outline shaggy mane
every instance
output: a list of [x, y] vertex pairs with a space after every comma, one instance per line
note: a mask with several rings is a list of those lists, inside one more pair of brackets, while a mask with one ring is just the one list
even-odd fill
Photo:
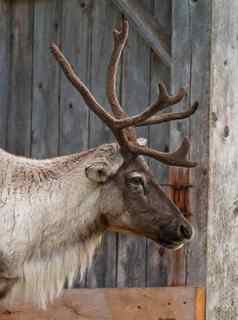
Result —
[[95, 251], [101, 240], [101, 235], [97, 235], [73, 248], [59, 252], [48, 258], [34, 259], [24, 263], [23, 271], [23, 275], [15, 285], [10, 294], [2, 303], [6, 306], [10, 305], [14, 302], [21, 303], [32, 303], [40, 308], [46, 309], [49, 302], [52, 303], [55, 299], [61, 295], [67, 280], [67, 285], [70, 289], [73, 285], [74, 282], [78, 276], [81, 281], [88, 267], [90, 267]]

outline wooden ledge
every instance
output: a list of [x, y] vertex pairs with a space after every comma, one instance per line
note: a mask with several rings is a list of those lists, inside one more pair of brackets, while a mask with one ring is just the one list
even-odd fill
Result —
[[45, 311], [34, 309], [29, 305], [20, 305], [13, 308], [11, 310], [0, 313], [0, 320], [80, 320], [172, 320], [205, 320], [205, 294], [204, 289], [199, 288], [181, 287], [165, 288], [138, 288], [104, 289], [82, 289], [66, 290], [63, 295], [55, 304], [51, 306]]

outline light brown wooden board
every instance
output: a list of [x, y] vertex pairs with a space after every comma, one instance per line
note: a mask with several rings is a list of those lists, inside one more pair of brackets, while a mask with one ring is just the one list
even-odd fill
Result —
[[3, 311], [0, 315], [0, 320], [77, 320], [134, 320], [204, 320], [204, 290], [199, 288], [190, 288], [179, 287], [175, 288], [150, 288], [144, 289], [140, 288], [122, 289], [85, 289], [65, 291], [63, 297], [45, 311], [41, 311], [31, 308], [31, 306], [17, 306], [11, 309], [9, 313]]

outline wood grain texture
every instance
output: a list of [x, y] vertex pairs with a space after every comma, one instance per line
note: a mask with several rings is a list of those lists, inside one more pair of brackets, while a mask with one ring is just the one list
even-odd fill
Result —
[[65, 291], [63, 297], [45, 311], [34, 310], [29, 305], [23, 306], [17, 306], [11, 309], [9, 314], [0, 313], [0, 320], [46, 320], [50, 319], [65, 320], [119, 320], [123, 319], [136, 320], [204, 320], [204, 312], [203, 308], [204, 294], [204, 290], [197, 288], [183, 288], [179, 288], [127, 289], [85, 289]]
[[238, 176], [237, 164], [238, 148], [237, 128], [238, 118], [237, 106], [238, 100], [238, 71], [237, 67], [238, 55], [238, 40], [237, 36], [238, 24], [237, 14], [238, 10], [238, 1], [230, 1], [219, 0], [212, 2], [211, 50], [211, 83], [210, 126], [209, 134], [210, 138], [209, 149], [210, 158], [209, 161], [209, 199], [208, 222], [207, 267], [207, 319], [222, 320], [232, 320], [238, 318], [238, 236], [237, 228], [238, 224], [238, 190], [237, 186]]
[[7, 115], [8, 105], [10, 93], [10, 61], [11, 57], [10, 50], [10, 30], [11, 16], [10, 5], [9, 1], [0, 1], [0, 18], [1, 16], [0, 23], [0, 115], [1, 113], [0, 122], [0, 146], [4, 148], [6, 146], [7, 130]]
[[[112, 31], [114, 28], [121, 20], [120, 14], [111, 1], [109, 2], [104, 0], [102, 1], [93, 1], [93, 7], [91, 25], [92, 23], [92, 41], [91, 64], [91, 89], [97, 99], [106, 110], [110, 110], [107, 98], [105, 94], [106, 90], [106, 74], [112, 49]], [[87, 276], [87, 287], [116, 287], [116, 279], [117, 267], [116, 263], [117, 259], [117, 235], [114, 233], [107, 233], [104, 237], [99, 249], [93, 262], [93, 265]], [[112, 135], [110, 129], [103, 124], [95, 114], [90, 113], [90, 124], [89, 139], [90, 147], [113, 141]]]
[[44, 0], [42, 1], [36, 1], [34, 8], [34, 31], [33, 54], [33, 59], [34, 63], [33, 68], [33, 94], [32, 117], [32, 144], [31, 148], [33, 157], [39, 158], [43, 158], [52, 156], [56, 156], [58, 152], [59, 134], [59, 68], [52, 56], [49, 47], [52, 42], [59, 42], [59, 31], [61, 15], [61, 2], [56, 0], [50, 1]]
[[[91, 58], [91, 28], [92, 2], [91, 0], [83, 1], [74, 0], [72, 1], [62, 1], [62, 19], [60, 24], [61, 26], [61, 44], [63, 52], [72, 64], [81, 79], [90, 87]], [[59, 154], [69, 154], [74, 152], [78, 152], [89, 147], [89, 111], [82, 98], [80, 95], [72, 86], [61, 72], [60, 85], [60, 129]], [[75, 282], [75, 287], [85, 287], [86, 283], [86, 276], [80, 282], [78, 278]]]
[[205, 289], [203, 288], [198, 288], [196, 289], [195, 302], [195, 319], [198, 320], [205, 320], [206, 308], [206, 302]]
[[[90, 73], [91, 37], [91, 28], [90, 24], [91, 18], [91, 9], [92, 1], [74, 1], [62, 1], [62, 20], [60, 24], [62, 28], [61, 45], [64, 53], [72, 64], [80, 77], [89, 86]], [[75, 90], [63, 74], [61, 73], [60, 109], [60, 153], [64, 154], [76, 152], [88, 148], [88, 136], [89, 126], [88, 122], [89, 114], [88, 108], [85, 104], [79, 93]]]
[[[43, 157], [74, 152], [107, 142], [112, 141], [111, 133], [95, 115], [90, 115], [80, 96], [59, 71], [57, 65], [51, 56], [47, 45], [53, 40], [60, 44], [64, 52], [75, 67], [80, 76], [92, 90], [99, 101], [109, 111], [109, 107], [105, 94], [106, 69], [109, 61], [112, 45], [112, 29], [120, 21], [121, 13], [112, 1], [78, 0], [22, 0], [4, 1], [0, 2], [0, 133], [0, 145], [15, 153]], [[188, 96], [178, 108], [183, 109], [187, 103], [196, 100], [200, 101], [200, 108], [190, 121], [173, 123], [170, 130], [168, 125], [154, 126], [149, 130], [141, 129], [140, 133], [147, 136], [151, 145], [164, 151], [169, 146], [173, 150], [186, 133], [192, 137], [191, 157], [201, 163], [198, 169], [192, 171], [192, 181], [195, 185], [191, 193], [193, 221], [197, 231], [197, 237], [186, 250], [181, 262], [181, 273], [173, 272], [177, 257], [170, 253], [160, 249], [152, 242], [137, 238], [120, 236], [119, 242], [116, 235], [108, 235], [99, 250], [93, 267], [86, 280], [77, 286], [101, 287], [126, 286], [158, 286], [178, 283], [196, 285], [204, 285], [206, 276], [206, 237], [208, 168], [208, 134], [209, 48], [209, 27], [210, 3], [206, 0], [181, 2], [166, 0], [146, 0], [139, 3], [148, 16], [153, 14], [155, 20], [167, 34], [166, 38], [167, 44], [173, 26], [172, 56], [174, 60], [172, 72], [148, 46], [140, 34], [140, 30], [132, 17], [130, 21], [130, 31], [129, 47], [124, 57], [123, 70], [119, 76], [119, 92], [126, 108], [132, 114], [142, 111], [149, 102], [155, 99], [158, 80], [164, 80], [168, 85], [172, 79], [172, 92], [181, 86], [188, 88]], [[168, 176], [168, 168], [151, 159], [151, 164], [155, 174], [161, 183], [165, 183]], [[211, 113], [212, 119], [216, 119], [216, 115]]]
[[[164, 286], [168, 284], [168, 280], [170, 257], [168, 251], [162, 250], [152, 241], [147, 241], [147, 286]], [[170, 89], [170, 68], [166, 66], [158, 56], [152, 51], [151, 54], [151, 101], [155, 101], [158, 96], [158, 82], [163, 81]], [[163, 151], [167, 151], [169, 147], [169, 123], [159, 125], [151, 126], [149, 132], [149, 141], [150, 145], [159, 150]], [[171, 27], [172, 23], [171, 16], [171, 0], [160, 0], [158, 1], [154, 1], [153, 15], [157, 22], [161, 24], [163, 28], [167, 30], [169, 35], [171, 35]], [[151, 168], [158, 181], [162, 184], [168, 182], [168, 167], [153, 159], [149, 159]]]
[[[190, 189], [192, 189], [187, 187], [191, 185], [190, 178], [190, 170], [186, 168], [182, 168], [172, 167], [169, 173], [169, 183], [171, 187], [169, 189], [169, 194], [170, 198], [176, 205], [188, 220], [191, 221]], [[186, 245], [182, 248], [174, 252], [170, 252], [169, 254], [171, 258], [169, 268], [170, 266], [169, 280], [169, 284], [173, 286], [185, 285], [186, 267], [185, 263]]]
[[191, 63], [190, 96], [190, 102], [199, 101], [199, 109], [190, 119], [191, 152], [190, 157], [198, 162], [198, 168], [190, 170], [191, 178], [191, 183], [195, 186], [190, 190], [191, 200], [191, 210], [192, 214], [191, 221], [195, 228], [196, 236], [189, 246], [186, 255], [186, 283], [189, 285], [200, 286], [204, 286], [206, 282], [206, 253], [207, 231], [208, 190], [208, 168], [209, 146], [208, 126], [209, 122], [209, 105], [210, 51], [210, 1], [203, 0], [191, 3], [190, 12], [190, 30]]
[[[123, 76], [122, 99], [122, 104], [124, 108], [130, 115], [139, 113], [147, 107], [150, 101], [150, 49], [145, 43], [129, 20], [130, 26], [128, 45], [124, 53], [123, 60]], [[122, 287], [127, 286], [131, 287], [136, 286], [146, 286], [146, 239], [133, 236], [119, 235], [118, 254], [118, 269], [117, 286]], [[152, 2], [147, 0], [145, 1], [141, 1], [147, 11], [151, 13], [152, 7]], [[148, 128], [140, 128], [137, 135], [148, 138]]]
[[33, 45], [32, 39], [33, 31], [33, 1], [12, 1], [11, 4], [12, 15], [11, 20], [11, 34], [10, 38], [11, 42], [11, 74], [10, 87], [11, 89], [9, 102], [7, 147], [9, 151], [18, 154], [30, 155], [31, 151], [31, 118], [32, 96], [32, 77], [33, 61], [32, 57]]
[[139, 33], [144, 39], [148, 44], [167, 66], [171, 67], [171, 57], [169, 51], [169, 37], [167, 33], [165, 28], [153, 18], [143, 6], [143, 1], [139, 3], [135, 0], [112, 0], [126, 16], [132, 20], [135, 24]]
[[[172, 1], [172, 27], [173, 31], [172, 40], [172, 57], [173, 61], [171, 71], [171, 88], [172, 93], [176, 93], [178, 89], [182, 87], [187, 90], [187, 95], [176, 108], [176, 110], [181, 111], [189, 104], [191, 71], [191, 59], [190, 24], [190, 1], [184, 1], [182, 2]], [[168, 276], [168, 285], [185, 285], [186, 281], [186, 255], [187, 247], [177, 252], [168, 252], [170, 269]], [[181, 121], [176, 121], [170, 124], [170, 150], [175, 150], [181, 142], [184, 136], [189, 136], [189, 120], [183, 120]]]
[[190, 157], [199, 163], [198, 168], [190, 170], [191, 178], [191, 183], [195, 186], [190, 190], [192, 216], [191, 221], [195, 228], [196, 234], [195, 238], [187, 247], [182, 258], [184, 266], [184, 270], [177, 279], [177, 284], [201, 285], [205, 285], [206, 281], [206, 234], [208, 178], [208, 133], [207, 126], [208, 122], [209, 78], [209, 15], [210, 10], [208, 1], [185, 2], [179, 3], [174, 0], [172, 9], [173, 19], [173, 32], [172, 49], [173, 65], [171, 78], [174, 92], [181, 86], [186, 88], [187, 92], [187, 96], [179, 106], [180, 110], [197, 100], [200, 104], [199, 111], [188, 120], [179, 121], [171, 124], [170, 139], [171, 148], [175, 148], [185, 135], [190, 136], [192, 145]]

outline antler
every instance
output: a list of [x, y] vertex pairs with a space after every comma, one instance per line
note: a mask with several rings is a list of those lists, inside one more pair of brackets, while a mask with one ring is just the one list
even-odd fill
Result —
[[171, 121], [184, 119], [189, 117], [194, 113], [195, 113], [199, 105], [198, 102], [195, 102], [192, 106], [192, 107], [183, 112], [177, 112], [164, 113], [159, 116], [155, 116], [151, 117], [143, 122], [140, 122], [136, 124], [137, 127], [142, 126], [158, 124]]
[[117, 88], [116, 90], [117, 78], [118, 68], [121, 56], [126, 44], [128, 37], [129, 27], [127, 19], [123, 19], [122, 24], [120, 30], [115, 29], [113, 32], [114, 45], [107, 73], [107, 93], [108, 99], [111, 105], [112, 111], [115, 117], [119, 119], [127, 117], [126, 113], [123, 109], [117, 97]]
[[195, 112], [198, 106], [197, 101], [191, 108], [184, 112], [176, 113], [164, 113], [159, 116], [154, 116], [160, 111], [181, 101], [185, 94], [184, 89], [180, 89], [175, 96], [169, 96], [167, 89], [163, 83], [159, 83], [159, 96], [156, 102], [151, 105], [143, 112], [130, 118], [121, 106], [117, 97], [116, 90], [116, 77], [120, 58], [128, 37], [128, 22], [124, 19], [120, 30], [114, 30], [114, 46], [112, 55], [108, 70], [107, 85], [107, 95], [112, 108], [113, 115], [105, 111], [101, 105], [97, 101], [90, 91], [77, 75], [69, 62], [57, 46], [53, 43], [51, 47], [54, 56], [62, 68], [66, 76], [76, 89], [79, 91], [88, 107], [111, 129], [123, 152], [124, 156], [133, 155], [146, 155], [156, 159], [168, 165], [174, 166], [193, 167], [197, 164], [186, 159], [189, 151], [190, 144], [188, 138], [185, 138], [180, 147], [175, 152], [171, 153], [161, 152], [139, 144], [136, 139], [135, 127], [140, 126], [154, 124], [179, 119], [183, 119], [188, 117]]

